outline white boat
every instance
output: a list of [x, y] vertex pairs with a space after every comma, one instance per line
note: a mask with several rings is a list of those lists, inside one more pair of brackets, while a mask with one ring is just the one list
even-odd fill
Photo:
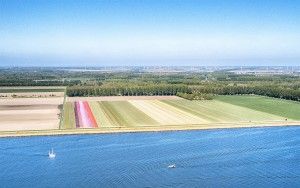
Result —
[[49, 151], [48, 156], [48, 157], [52, 159], [56, 157], [56, 155], [53, 150], [53, 147], [51, 151]]
[[176, 168], [176, 165], [174, 164], [172, 164], [167, 167], [169, 168]]

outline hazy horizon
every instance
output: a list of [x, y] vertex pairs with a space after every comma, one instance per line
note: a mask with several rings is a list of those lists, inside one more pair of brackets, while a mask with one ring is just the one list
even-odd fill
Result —
[[153, 66], [265, 66], [296, 66], [300, 64], [300, 2], [289, 0], [276, 0], [272, 1], [250, 0], [241, 1], [231, 0], [226, 1], [216, 0], [189, 0], [185, 1], [173, 0], [152, 1], [148, 0], [136, 1], [132, 0], [102, 1], [91, 0], [83, 1], [36, 1], [30, 0], [26, 1], [4, 0], [0, 2], [0, 66]]

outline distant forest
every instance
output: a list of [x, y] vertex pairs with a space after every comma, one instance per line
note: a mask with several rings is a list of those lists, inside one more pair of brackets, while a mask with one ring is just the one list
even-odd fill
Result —
[[151, 73], [135, 71], [106, 72], [94, 71], [71, 71], [63, 69], [53, 68], [9, 68], [5, 69], [0, 69], [0, 86], [67, 86], [66, 92], [68, 96], [126, 96], [149, 95], [177, 95], [189, 99], [210, 99], [215, 95], [228, 95], [251, 94], [260, 95], [291, 100], [300, 101], [300, 76], [296, 75], [265, 75], [243, 74], [236, 74], [225, 70], [210, 72], [185, 72], [163, 73], [157, 72]]

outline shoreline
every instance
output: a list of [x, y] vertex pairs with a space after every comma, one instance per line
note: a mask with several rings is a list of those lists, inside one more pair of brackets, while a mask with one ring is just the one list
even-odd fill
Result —
[[12, 131], [0, 131], [0, 138], [17, 137], [41, 136], [56, 136], [73, 135], [96, 134], [105, 134], [128, 133], [151, 132], [176, 131], [188, 131], [199, 130], [222, 129], [245, 128], [277, 127], [294, 126], [300, 126], [300, 121], [294, 121], [292, 122], [267, 122], [235, 123], [222, 123], [206, 124], [184, 125], [173, 125], [141, 127], [127, 127], [113, 128], [107, 127], [107, 128], [81, 129], [63, 129], [41, 130], [34, 130]]

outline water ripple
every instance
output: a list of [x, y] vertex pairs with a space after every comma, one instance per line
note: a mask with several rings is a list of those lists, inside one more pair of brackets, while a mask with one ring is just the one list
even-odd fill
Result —
[[[1, 187], [126, 187], [130, 188], [135, 187], [234, 187], [300, 187], [299, 181], [300, 177], [300, 127], [277, 127], [275, 128], [254, 128], [221, 130], [187, 131], [152, 133], [134, 133], [94, 135], [81, 135], [49, 137], [35, 137], [0, 139], [0, 170]], [[58, 156], [53, 160], [48, 159], [47, 152], [53, 146]], [[172, 169], [167, 168], [171, 164], [176, 164], [176, 168]]]

